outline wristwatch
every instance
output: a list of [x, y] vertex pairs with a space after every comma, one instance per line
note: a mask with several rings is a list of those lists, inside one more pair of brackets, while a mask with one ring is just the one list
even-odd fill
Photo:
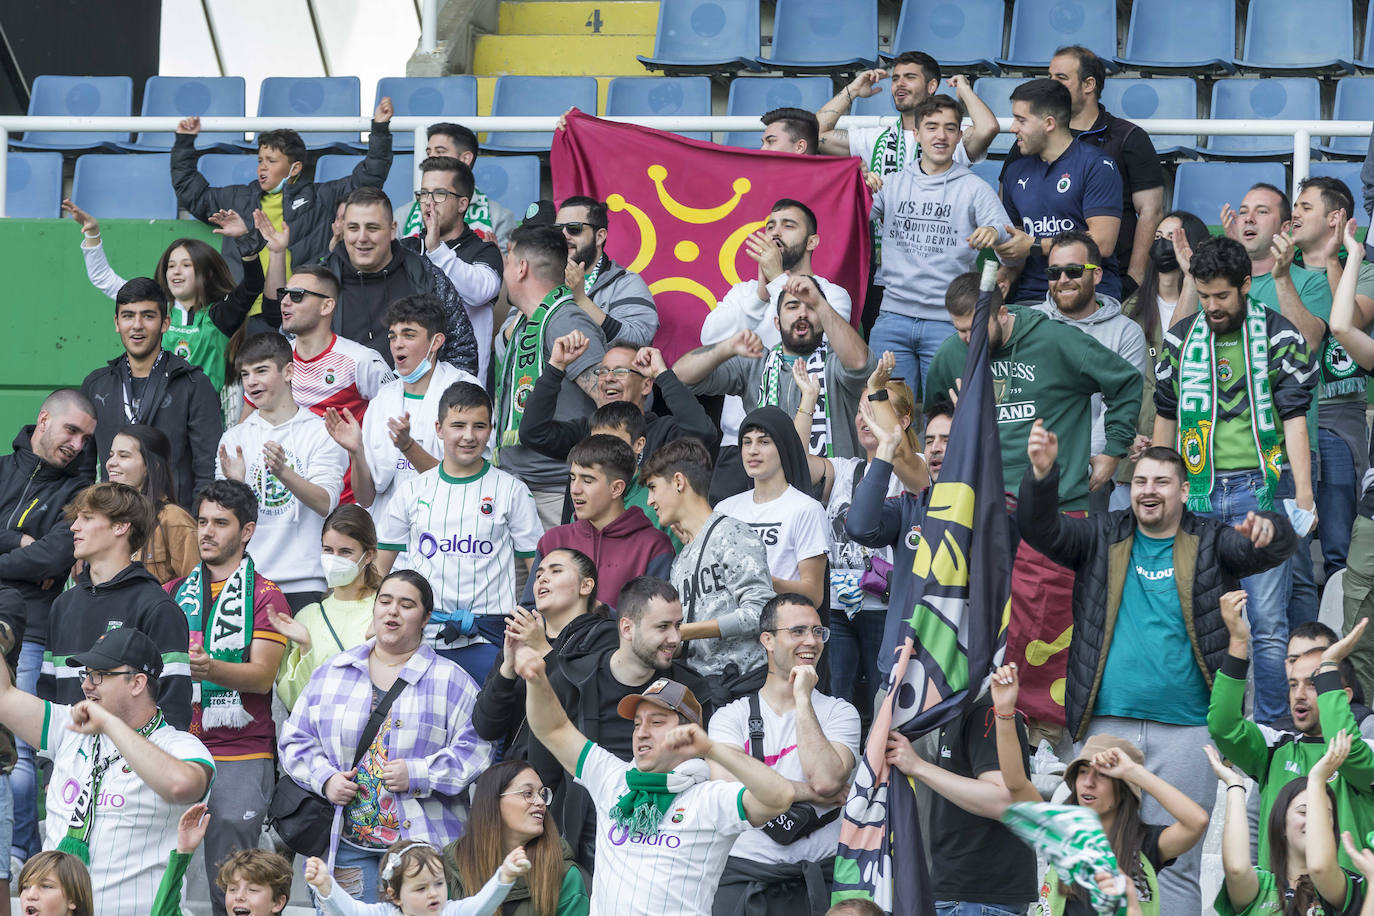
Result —
[[889, 400], [889, 391], [885, 388], [870, 393], [867, 395], [867, 399], [872, 402]]

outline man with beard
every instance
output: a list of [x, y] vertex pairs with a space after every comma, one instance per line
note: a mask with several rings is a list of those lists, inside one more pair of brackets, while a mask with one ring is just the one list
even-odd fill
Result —
[[[823, 297], [844, 321], [852, 320], [852, 303], [849, 293], [842, 287], [814, 274], [811, 259], [820, 242], [815, 214], [804, 202], [784, 197], [775, 202], [763, 228], [744, 239], [746, 253], [759, 264], [757, 277], [734, 285], [705, 319], [701, 334], [702, 345], [718, 344], [747, 329], [754, 332], [765, 347], [776, 347], [781, 341], [772, 307], [790, 277], [811, 277], [819, 287]], [[721, 414], [721, 464], [737, 463], [740, 424], [748, 411], [740, 397], [730, 396], [725, 399]], [[712, 502], [734, 493], [718, 493], [713, 486]]]
[[[1250, 296], [1252, 259], [1242, 243], [1229, 238], [1207, 238], [1193, 250], [1188, 270], [1197, 289], [1200, 310], [1174, 325], [1165, 336], [1165, 352], [1156, 367], [1154, 444], [1176, 444], [1186, 464], [1189, 510], [1233, 525], [1255, 511], [1281, 507], [1280, 499], [1295, 497], [1298, 509], [1314, 509], [1307, 421], [1317, 375], [1306, 338], [1286, 317]], [[1287, 683], [1284, 666], [1292, 576], [1289, 560], [1263, 573], [1243, 579], [1255, 647], [1255, 721], [1268, 724], [1285, 714]]]
[[[821, 395], [812, 414], [812, 434], [807, 451], [824, 456], [858, 457], [864, 453], [856, 440], [855, 425], [859, 397], [877, 362], [861, 336], [829, 303], [818, 280], [808, 275], [789, 278], [775, 300], [777, 313], [773, 320], [780, 342], [767, 349], [759, 334], [748, 327], [715, 344], [694, 349], [680, 358], [673, 368], [677, 376], [698, 394], [721, 394], [749, 398], [751, 407], [774, 405], [793, 415], [801, 404], [801, 393], [792, 375], [792, 364], [801, 358], [808, 372], [820, 383]], [[736, 452], [721, 451], [710, 491], [714, 500], [749, 490], [751, 483]]]
[[607, 236], [608, 214], [605, 204], [586, 196], [573, 196], [564, 201], [557, 211], [555, 225], [565, 236], [569, 252], [566, 273], [566, 285], [572, 291], [574, 301], [600, 328], [604, 342], [620, 340], [643, 347], [651, 344], [658, 328], [659, 320], [653, 299], [646, 282], [611, 259], [604, 251]]

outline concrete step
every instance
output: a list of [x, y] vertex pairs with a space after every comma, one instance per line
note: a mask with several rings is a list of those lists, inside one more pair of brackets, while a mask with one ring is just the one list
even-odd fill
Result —
[[651, 33], [643, 35], [553, 35], [507, 34], [478, 36], [474, 49], [473, 72], [479, 75], [558, 75], [562, 76], [647, 75], [646, 71], [635, 55], [652, 56], [655, 39]]
[[573, 36], [608, 35], [655, 35], [660, 4], [641, 0], [611, 0], [607, 2], [586, 2], [582, 0], [505, 0], [499, 6], [499, 32], [504, 35], [550, 35]]

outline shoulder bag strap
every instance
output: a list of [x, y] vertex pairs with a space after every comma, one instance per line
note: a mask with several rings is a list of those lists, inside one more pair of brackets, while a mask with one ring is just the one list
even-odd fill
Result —
[[749, 708], [748, 730], [749, 734], [751, 755], [761, 763], [765, 763], [765, 757], [763, 745], [764, 739], [764, 725], [761, 713], [759, 693], [751, 693], [748, 698]]
[[699, 577], [707, 543], [716, 526], [722, 521], [725, 516], [717, 516], [711, 524], [703, 533], [691, 585], [691, 591], [692, 597], [687, 612], [685, 622], [690, 623], [695, 622], [695, 611], [699, 589]]
[[362, 759], [370, 745], [376, 736], [395, 699], [406, 685], [405, 681], [398, 677], [392, 686], [383, 696], [377, 704], [366, 724], [355, 751], [353, 766], [356, 767]]
[[339, 638], [328, 617], [323, 604], [323, 598], [319, 603], [321, 615], [335, 642], [340, 652], [346, 651]]

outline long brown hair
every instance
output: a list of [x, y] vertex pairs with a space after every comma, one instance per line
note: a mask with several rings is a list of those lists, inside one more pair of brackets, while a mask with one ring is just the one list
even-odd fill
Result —
[[377, 592], [382, 581], [382, 576], [375, 564], [378, 542], [374, 521], [366, 510], [355, 504], [344, 503], [338, 506], [327, 516], [323, 524], [322, 532], [332, 530], [357, 542], [365, 552], [371, 552], [374, 558], [361, 569], [364, 585], [373, 595]]
[[72, 905], [72, 916], [93, 916], [94, 910], [92, 886], [88, 870], [78, 857], [67, 853], [51, 850], [38, 853], [28, 859], [17, 877], [17, 886], [20, 893], [25, 887], [35, 884], [50, 874], [55, 877], [67, 904]]
[[[501, 794], [524, 772], [536, 772], [525, 761], [507, 760], [494, 765], [476, 780], [472, 795], [473, 801], [466, 830], [455, 846], [454, 853], [458, 875], [466, 892], [472, 893], [481, 888], [500, 866], [507, 853], [502, 844], [504, 826], [500, 808]], [[562, 846], [551, 812], [546, 810], [542, 835], [524, 846], [532, 868], [525, 878], [535, 916], [554, 916], [557, 909], [564, 875]]]
[[[1279, 790], [1270, 809], [1266, 825], [1269, 855], [1268, 867], [1273, 876], [1281, 900], [1288, 898], [1282, 912], [1287, 916], [1304, 916], [1317, 901], [1315, 888], [1309, 876], [1304, 874], [1292, 889], [1292, 896], [1288, 897], [1288, 865], [1289, 853], [1285, 827], [1287, 813], [1297, 795], [1306, 790], [1308, 783], [1307, 777], [1298, 777], [1290, 781]], [[1331, 810], [1332, 826], [1338, 849], [1340, 834], [1335, 795], [1329, 784], [1324, 786]], [[1309, 809], [1313, 800], [1308, 799]]]
[[[1134, 883], [1143, 872], [1140, 856], [1146, 833], [1145, 825], [1140, 815], [1140, 801], [1125, 782], [1099, 773], [1099, 777], [1110, 781], [1114, 789], [1116, 805], [1111, 827], [1105, 831], [1111, 848], [1123, 873]], [[1069, 898], [1087, 900], [1087, 891], [1076, 884], [1066, 888], [1061, 881], [1061, 891]], [[1070, 804], [1080, 805], [1075, 783], [1070, 783]]]
[[157, 264], [156, 281], [162, 288], [169, 301], [175, 301], [166, 279], [167, 270], [171, 255], [178, 248], [185, 249], [195, 272], [198, 300], [192, 309], [193, 313], [201, 307], [223, 300], [236, 286], [226, 262], [219, 252], [202, 240], [190, 238], [180, 238], [173, 241], [162, 254]]

